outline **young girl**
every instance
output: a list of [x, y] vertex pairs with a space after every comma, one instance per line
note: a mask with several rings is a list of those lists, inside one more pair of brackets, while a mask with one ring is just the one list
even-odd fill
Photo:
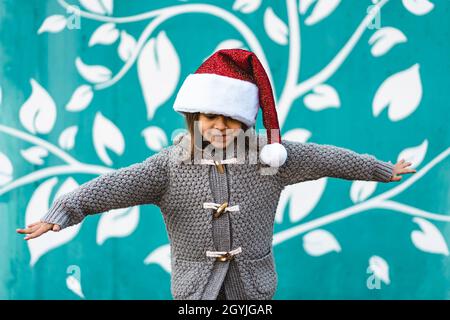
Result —
[[[272, 248], [274, 220], [280, 194], [286, 186], [323, 177], [334, 177], [343, 179], [387, 182], [401, 180], [400, 174], [416, 172], [404, 160], [396, 164], [379, 160], [368, 154], [359, 154], [347, 149], [313, 143], [302, 143], [281, 139], [271, 87], [262, 65], [253, 53], [242, 49], [224, 49], [216, 52], [203, 63], [197, 71], [186, 78], [176, 97], [174, 109], [185, 116], [188, 132], [177, 136], [172, 144], [141, 162], [100, 176], [81, 185], [76, 189], [56, 199], [46, 215], [39, 221], [17, 231], [26, 235], [26, 240], [35, 238], [50, 230], [57, 231], [79, 223], [88, 215], [104, 212], [113, 209], [151, 203], [159, 206], [163, 215], [171, 246], [171, 292], [174, 299], [273, 299], [278, 281]], [[266, 135], [255, 134], [254, 127], [259, 106], [262, 110]]]

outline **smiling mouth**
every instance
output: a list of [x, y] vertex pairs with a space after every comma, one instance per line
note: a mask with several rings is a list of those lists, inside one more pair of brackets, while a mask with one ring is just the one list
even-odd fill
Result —
[[222, 142], [227, 140], [229, 136], [225, 135], [216, 135], [218, 136], [214, 136], [214, 140], [219, 141], [221, 141]]

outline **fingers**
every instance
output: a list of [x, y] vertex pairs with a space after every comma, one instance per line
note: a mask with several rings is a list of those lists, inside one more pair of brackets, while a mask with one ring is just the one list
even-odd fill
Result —
[[397, 165], [398, 165], [403, 168], [404, 167], [405, 167], [411, 164], [411, 162], [407, 162], [403, 159], [399, 160], [401, 161], [398, 161]]
[[60, 231], [60, 226], [55, 224], [48, 223], [42, 222], [35, 222], [37, 223], [30, 224], [28, 228], [22, 229], [16, 229], [16, 232], [22, 234], [27, 234], [27, 236], [23, 239], [27, 240], [35, 238], [50, 230], [56, 231]]
[[412, 169], [412, 168], [407, 169], [405, 168], [409, 166], [413, 164], [410, 162], [406, 162], [403, 167], [401, 173], [415, 173], [416, 171], [416, 169]]
[[412, 162], [406, 162], [406, 160], [405, 159], [401, 159], [396, 165], [395, 167], [393, 176], [391, 177], [391, 181], [400, 181], [402, 178], [403, 177], [399, 175], [402, 174], [407, 174], [416, 173], [417, 171], [416, 169], [410, 168], [406, 168], [412, 165]]
[[44, 233], [50, 230], [51, 226], [51, 224], [42, 224], [38, 229], [29, 235], [28, 235], [23, 239], [28, 240], [38, 237]]
[[35, 222], [27, 226], [28, 227], [32, 227], [36, 225], [41, 223], [41, 221], [36, 221], [38, 222]]
[[397, 171], [397, 175], [398, 174], [413, 173], [418, 172], [414, 169], [400, 169]]
[[41, 224], [34, 224], [33, 226], [28, 228], [22, 229], [17, 229], [16, 231], [19, 233], [24, 234], [28, 234], [32, 233], [38, 229], [39, 229], [40, 225]]
[[412, 165], [412, 162], [405, 162], [404, 158], [399, 161], [400, 167], [400, 169], [398, 173], [413, 173], [417, 172], [416, 169], [411, 168], [407, 169], [405, 168]]
[[404, 163], [403, 167], [405, 168], [413, 164], [411, 162], [407, 162], [405, 163]]
[[26, 226], [29, 228], [25, 229], [16, 229], [17, 232], [21, 233], [25, 233], [26, 229], [27, 231], [29, 230], [33, 227], [41, 223], [41, 221], [37, 221], [37, 222], [32, 223]]

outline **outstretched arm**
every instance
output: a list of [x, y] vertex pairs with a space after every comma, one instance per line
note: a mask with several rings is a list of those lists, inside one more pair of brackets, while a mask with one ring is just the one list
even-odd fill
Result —
[[386, 162], [376, 159], [373, 155], [367, 154], [360, 154], [348, 149], [326, 144], [308, 143], [304, 143], [286, 140], [282, 139], [282, 143], [285, 147], [288, 155], [285, 164], [279, 168], [277, 173], [283, 186], [285, 186], [305, 181], [318, 179], [322, 177], [332, 177], [350, 180], [360, 180], [386, 182], [390, 182], [393, 175], [394, 165], [390, 162]]
[[[38, 227], [47, 231], [51, 229], [55, 231], [80, 223], [87, 215], [104, 212], [113, 209], [129, 207], [144, 204], [154, 204], [158, 205], [169, 184], [168, 164], [168, 153], [166, 148], [143, 161], [99, 176], [81, 185], [76, 189], [57, 198], [53, 203], [50, 209], [40, 220], [40, 221], [30, 225], [28, 229], [18, 229], [18, 233], [36, 233]], [[60, 228], [53, 228], [56, 224]]]

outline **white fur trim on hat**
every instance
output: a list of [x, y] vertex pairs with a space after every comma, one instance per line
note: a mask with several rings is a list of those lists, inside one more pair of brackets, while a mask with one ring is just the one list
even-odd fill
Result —
[[278, 167], [282, 166], [285, 162], [287, 158], [287, 152], [285, 148], [282, 144], [278, 143], [270, 143], [272, 144], [268, 144], [264, 145], [260, 152], [260, 159], [263, 163], [268, 165], [271, 167]]
[[195, 112], [219, 114], [233, 118], [244, 123], [250, 127], [255, 124], [259, 106], [259, 95], [258, 87], [251, 82], [220, 75], [204, 73], [196, 73], [188, 75], [177, 94], [174, 104], [174, 110], [180, 112]]

